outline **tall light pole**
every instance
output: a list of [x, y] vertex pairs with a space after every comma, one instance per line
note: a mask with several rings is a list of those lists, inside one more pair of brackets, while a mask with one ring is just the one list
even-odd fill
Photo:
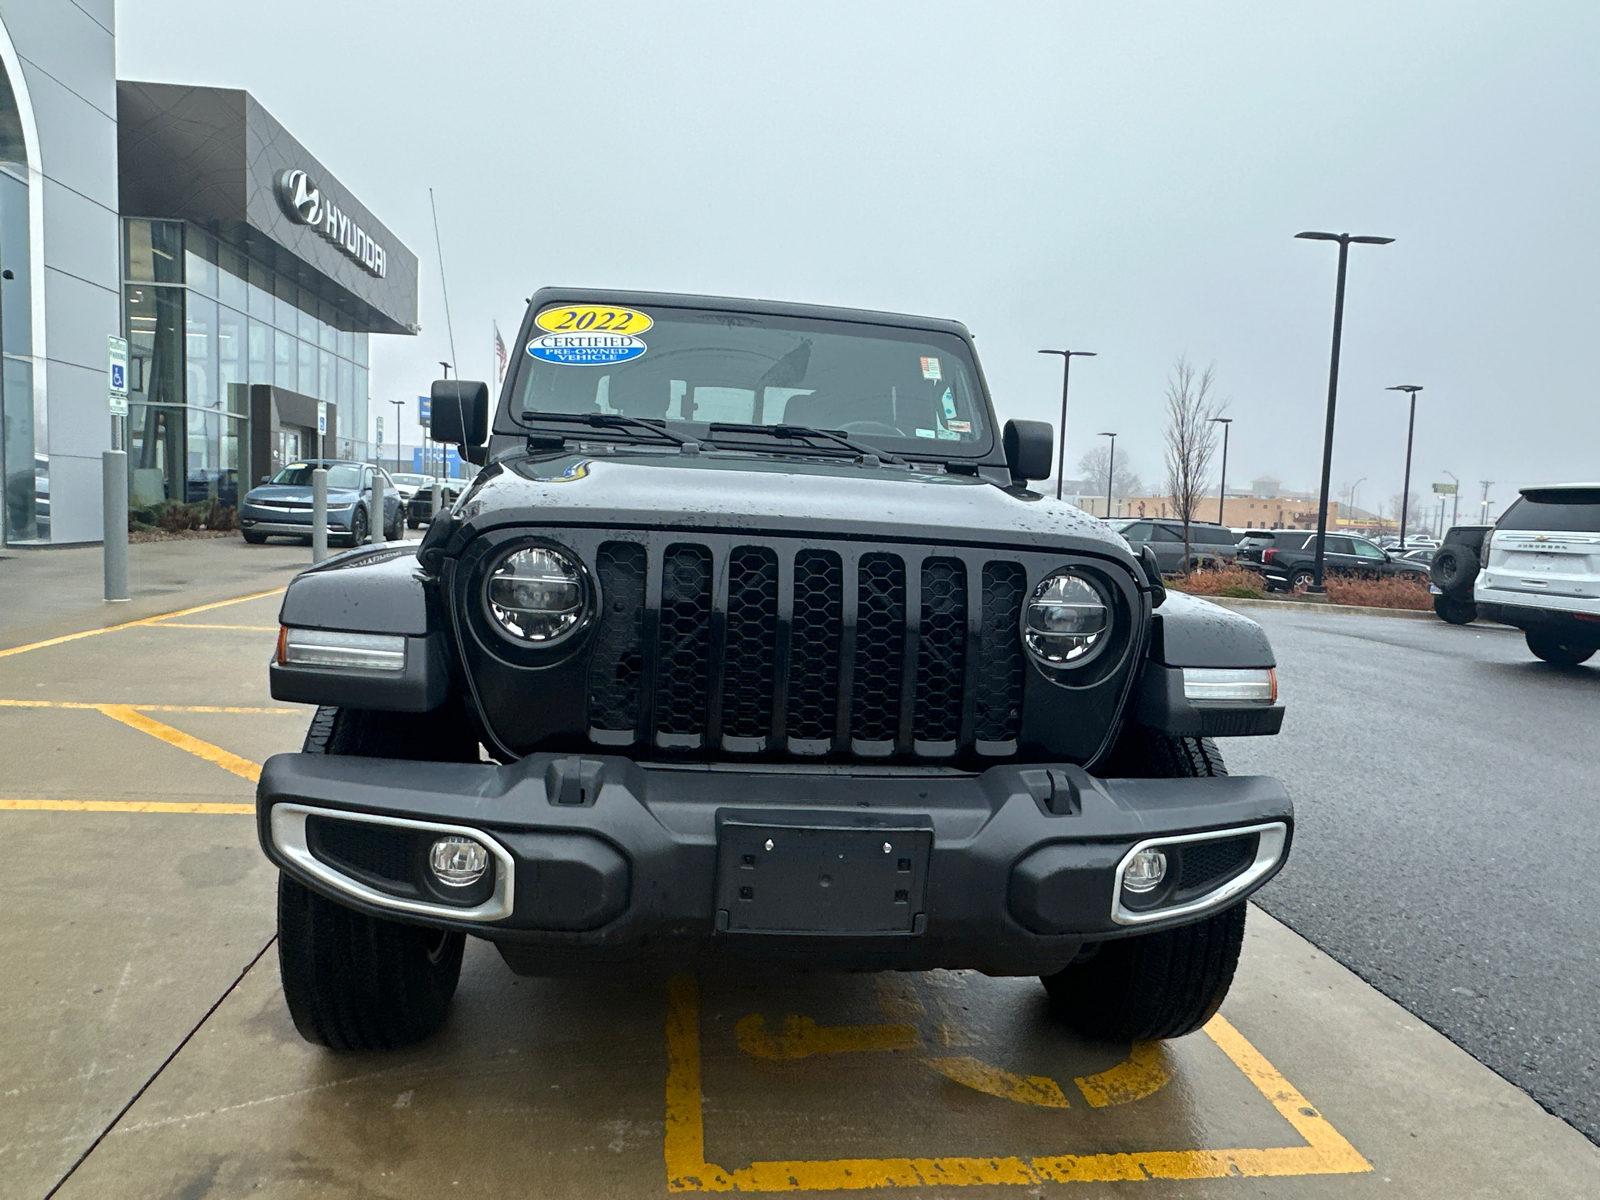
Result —
[[1300, 239], [1331, 241], [1339, 242], [1339, 251], [1323, 459], [1322, 466], [1316, 547], [1312, 582], [1308, 590], [1314, 593], [1324, 593], [1324, 562], [1331, 465], [1347, 264], [1349, 244], [1354, 243], [1381, 245], [1393, 242], [1393, 238], [1312, 231], [1304, 231], [1294, 236]]
[[1451, 524], [1452, 526], [1458, 523], [1459, 504], [1459, 480], [1451, 471], [1445, 470], [1442, 473], [1450, 476], [1455, 487], [1455, 491], [1453, 495]]
[[1112, 513], [1114, 468], [1115, 446], [1115, 440], [1118, 435], [1114, 432], [1102, 432], [1098, 435], [1110, 438], [1110, 451], [1108, 461], [1107, 488], [1107, 519], [1111, 519]]
[[1224, 512], [1229, 429], [1233, 419], [1224, 417], [1214, 417], [1209, 420], [1213, 423], [1221, 423], [1224, 428], [1224, 444], [1221, 469], [1221, 478], [1219, 484], [1219, 508], [1218, 525], [1225, 525]]
[[1357, 492], [1362, 483], [1366, 481], [1367, 477], [1361, 477], [1351, 488], [1351, 492], [1350, 507], [1352, 511], [1352, 520], [1354, 512], [1357, 508], [1356, 499]]
[[1488, 494], [1490, 489], [1495, 481], [1480, 481], [1483, 491], [1483, 496], [1480, 507], [1480, 524], [1488, 524], [1487, 515], [1489, 507]]
[[400, 462], [401, 448], [401, 419], [405, 400], [391, 400], [390, 403], [396, 408], [395, 421], [396, 443], [396, 473], [400, 473], [403, 469]]
[[1066, 426], [1068, 391], [1071, 358], [1075, 356], [1093, 357], [1097, 352], [1066, 350], [1047, 350], [1039, 350], [1039, 353], [1059, 355], [1063, 358], [1063, 382], [1058, 457], [1057, 500], [1061, 499], [1064, 473], [1064, 462], [1066, 438]]
[[1402, 499], [1402, 509], [1400, 527], [1400, 553], [1404, 553], [1406, 548], [1405, 541], [1407, 522], [1407, 512], [1414, 431], [1415, 401], [1417, 393], [1425, 389], [1420, 385], [1409, 384], [1395, 386], [1385, 389], [1408, 393], [1410, 402], [1410, 413], [1408, 423], [1408, 435]]

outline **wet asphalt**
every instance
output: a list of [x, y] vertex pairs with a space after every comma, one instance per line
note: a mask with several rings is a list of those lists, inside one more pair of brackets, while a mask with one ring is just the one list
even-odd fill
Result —
[[1600, 1144], [1600, 656], [1579, 668], [1554, 668], [1531, 657], [1519, 632], [1498, 626], [1452, 627], [1442, 622], [1251, 609], [1273, 640], [1288, 717], [1278, 738], [1234, 739], [1221, 744], [1231, 772], [1279, 775], [1295, 798], [1298, 825], [1290, 864], [1257, 898], [1262, 907]]

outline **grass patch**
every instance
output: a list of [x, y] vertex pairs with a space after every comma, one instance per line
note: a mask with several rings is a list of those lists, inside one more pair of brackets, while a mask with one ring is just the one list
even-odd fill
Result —
[[1264, 596], [1263, 578], [1257, 572], [1235, 566], [1221, 568], [1200, 568], [1184, 576], [1169, 576], [1166, 581], [1170, 588], [1190, 595], [1258, 599]]

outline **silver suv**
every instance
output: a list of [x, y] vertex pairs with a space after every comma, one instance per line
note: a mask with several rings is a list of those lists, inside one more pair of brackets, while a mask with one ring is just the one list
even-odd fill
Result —
[[1543, 660], [1563, 665], [1579, 665], [1600, 650], [1600, 483], [1523, 488], [1519, 499], [1508, 508], [1484, 542], [1480, 570], [1472, 586], [1479, 617], [1523, 628], [1530, 651]]

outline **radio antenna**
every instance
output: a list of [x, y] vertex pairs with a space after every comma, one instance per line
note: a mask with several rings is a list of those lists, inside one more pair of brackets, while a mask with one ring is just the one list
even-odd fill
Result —
[[456, 356], [445, 272], [442, 254], [442, 243], [440, 238], [436, 204], [433, 190], [430, 186], [429, 192], [436, 242], [436, 254], [438, 258], [441, 277], [441, 287], [443, 295], [448, 334], [451, 351], [452, 363], [456, 369], [458, 379], [461, 374], [460, 364]]

